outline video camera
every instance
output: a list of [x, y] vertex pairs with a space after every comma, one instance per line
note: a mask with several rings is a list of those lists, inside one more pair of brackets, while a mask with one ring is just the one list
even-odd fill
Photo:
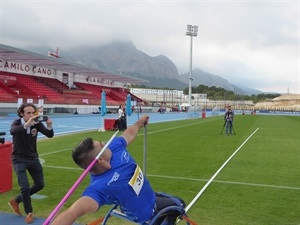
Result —
[[6, 132], [0, 132], [0, 140], [0, 144], [4, 144], [5, 142], [5, 138], [3, 137], [2, 139], [1, 135], [2, 136], [6, 135]]
[[233, 112], [231, 111], [227, 111], [226, 114], [226, 116], [231, 117], [233, 117]]
[[48, 116], [40, 116], [36, 118], [35, 121], [38, 122], [44, 122], [48, 120]]

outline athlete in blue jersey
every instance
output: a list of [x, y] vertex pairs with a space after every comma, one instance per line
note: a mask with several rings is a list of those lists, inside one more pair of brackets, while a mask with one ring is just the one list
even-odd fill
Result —
[[[71, 207], [59, 215], [50, 225], [71, 225], [78, 218], [87, 213], [96, 212], [102, 205], [118, 204], [123, 212], [133, 221], [141, 224], [151, 220], [157, 211], [165, 207], [177, 204], [171, 199], [160, 195], [154, 192], [147, 178], [143, 176], [143, 172], [129, 153], [126, 148], [136, 137], [139, 130], [147, 124], [149, 117], [144, 114], [135, 124], [125, 130], [121, 136], [114, 139], [90, 171], [91, 177], [91, 182], [82, 195]], [[86, 138], [72, 151], [73, 161], [82, 168], [86, 169], [95, 158], [104, 146], [104, 142], [95, 141], [91, 138]], [[175, 211], [174, 215], [168, 215], [168, 224], [174, 224], [178, 215]], [[183, 207], [185, 206], [184, 200], [179, 199]]]

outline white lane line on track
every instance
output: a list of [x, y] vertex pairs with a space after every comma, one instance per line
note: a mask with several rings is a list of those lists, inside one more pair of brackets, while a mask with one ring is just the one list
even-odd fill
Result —
[[[264, 184], [252, 183], [242, 182], [230, 181], [214, 180], [211, 182], [216, 183], [232, 184], [250, 186], [261, 187], [274, 188], [283, 189], [296, 190], [300, 190], [300, 187], [281, 186]], [[195, 178], [177, 177], [173, 176], [155, 175], [147, 174], [147, 176], [151, 177], [172, 179], [176, 180], [184, 180], [195, 181], [206, 182], [209, 180], [205, 179]]]
[[[225, 181], [219, 180], [215, 180], [211, 182], [215, 183], [232, 184], [250, 186], [259, 187], [274, 188], [281, 189], [296, 190], [300, 190], [300, 187], [279, 186], [273, 185], [263, 184], [251, 183], [243, 182]], [[205, 179], [195, 178], [181, 177], [169, 176], [161, 175], [157, 175], [147, 174], [148, 177], [152, 177], [159, 178], [177, 180], [184, 180], [195, 181], [206, 182], [209, 180]], [[43, 167], [57, 169], [76, 170], [82, 170], [80, 171], [84, 170], [80, 168], [70, 167], [55, 166], [43, 165]]]
[[[201, 121], [197, 123], [194, 123], [180, 126], [168, 128], [167, 129], [163, 129], [156, 131], [146, 132], [149, 134], [157, 133], [167, 131], [176, 129], [186, 127], [197, 125], [202, 124], [209, 122], [213, 122], [217, 120], [220, 120], [218, 119], [213, 119], [215, 120], [211, 120]], [[142, 134], [137, 135], [140, 136], [144, 134]]]
[[57, 151], [50, 152], [41, 154], [38, 155], [41, 156], [42, 156], [54, 154], [67, 151], [71, 150], [73, 148], [67, 148], [69, 149], [65, 149]]
[[257, 128], [238, 148], [224, 163], [210, 179], [199, 192], [191, 202], [185, 209], [186, 213], [188, 211], [197, 200], [202, 194], [214, 179], [226, 165], [234, 156], [245, 144], [257, 131], [260, 128]]
[[83, 169], [82, 169], [78, 167], [79, 168], [70, 167], [56, 166], [43, 165], [43, 167], [50, 168], [59, 169], [74, 170], [79, 170], [83, 171]]
[[[166, 129], [162, 129], [157, 131], [147, 132], [147, 134], [152, 134], [160, 132], [168, 131], [170, 130], [177, 129], [190, 126], [197, 125], [209, 122], [212, 122], [217, 120], [219, 119], [214, 119], [216, 120], [212, 120], [200, 121], [201, 122], [185, 125], [179, 126]], [[71, 150], [72, 149], [74, 148], [68, 148], [66, 149], [60, 150], [52, 152], [45, 153], [41, 154], [38, 155], [41, 156], [42, 156], [54, 154], [62, 152]], [[142, 133], [140, 134], [136, 135], [138, 136], [144, 136], [144, 134]], [[70, 134], [69, 132], [68, 134]]]

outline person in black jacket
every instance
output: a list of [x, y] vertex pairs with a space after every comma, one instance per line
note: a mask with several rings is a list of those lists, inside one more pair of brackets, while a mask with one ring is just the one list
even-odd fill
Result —
[[230, 104], [227, 108], [227, 109], [225, 113], [224, 118], [226, 125], [226, 131], [225, 135], [232, 135], [233, 126], [234, 112], [231, 108]]
[[[12, 160], [13, 167], [16, 174], [21, 193], [17, 196], [8, 202], [14, 212], [21, 216], [22, 215], [19, 206], [22, 201], [26, 215], [25, 223], [32, 223], [34, 219], [32, 214], [33, 210], [30, 196], [36, 193], [44, 188], [44, 178], [42, 166], [39, 160], [37, 149], [37, 138], [38, 132], [40, 132], [50, 139], [54, 136], [54, 131], [52, 127], [52, 120], [46, 117], [46, 127], [42, 122], [38, 120], [37, 109], [35, 105], [31, 103], [24, 103], [19, 107], [18, 112], [19, 119], [14, 120], [11, 126], [10, 133], [12, 136], [13, 145]], [[27, 176], [27, 170], [33, 180], [34, 183], [31, 187]]]

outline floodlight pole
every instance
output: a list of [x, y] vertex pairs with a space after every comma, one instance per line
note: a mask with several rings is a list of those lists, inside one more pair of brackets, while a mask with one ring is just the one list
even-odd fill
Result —
[[192, 57], [193, 41], [193, 37], [197, 37], [198, 31], [198, 26], [196, 25], [187, 25], [187, 27], [186, 36], [190, 36], [190, 60], [189, 77], [189, 105], [193, 105], [191, 103], [192, 85]]

